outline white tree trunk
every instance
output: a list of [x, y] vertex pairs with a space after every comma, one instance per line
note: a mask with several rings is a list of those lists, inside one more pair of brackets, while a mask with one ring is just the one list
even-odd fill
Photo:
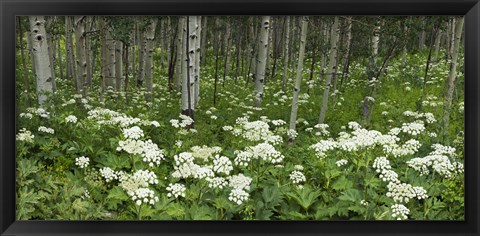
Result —
[[255, 93], [256, 91], [255, 100], [255, 107], [261, 107], [262, 103], [263, 95], [264, 84], [265, 72], [266, 60], [267, 56], [269, 28], [270, 27], [269, 22], [270, 24], [270, 16], [262, 16], [262, 19], [260, 27], [260, 32], [258, 46], [258, 51], [257, 64], [255, 76]]
[[283, 72], [282, 87], [282, 91], [285, 92], [286, 90], [286, 86], [288, 75], [289, 49], [290, 29], [290, 16], [286, 16], [285, 31], [286, 29], [285, 35], [284, 54]]
[[116, 76], [115, 72], [116, 72], [115, 50], [115, 41], [112, 36], [110, 31], [107, 29], [106, 39], [107, 47], [107, 86], [111, 86], [113, 90], [115, 88]]
[[[185, 52], [184, 47], [184, 42], [185, 34], [184, 36], [185, 26], [185, 19], [181, 17], [180, 17], [178, 22], [177, 35], [176, 53], [175, 75], [174, 82], [175, 86], [177, 89], [182, 87], [183, 89], [183, 77], [184, 79], [183, 70], [183, 63], [185, 62], [185, 58], [184, 56]], [[183, 98], [183, 94], [182, 92], [182, 96]]]
[[187, 43], [188, 51], [188, 78], [187, 78], [189, 86], [189, 90], [188, 95], [189, 95], [188, 102], [190, 103], [189, 108], [193, 111], [195, 108], [195, 88], [196, 66], [196, 62], [198, 34], [198, 29], [197, 18], [198, 17], [194, 16], [187, 17], [188, 21], [188, 39]]
[[453, 93], [455, 88], [456, 72], [458, 56], [459, 49], [463, 28], [464, 20], [463, 22], [463, 17], [458, 17], [455, 20], [455, 32], [453, 41], [452, 54], [452, 59], [450, 63], [450, 70], [448, 80], [448, 87], [446, 95], [446, 100], [444, 106], [443, 128], [447, 126], [449, 122], [449, 118], [452, 105]]
[[[302, 21], [301, 32], [300, 44], [298, 60], [297, 69], [296, 75], [295, 86], [293, 90], [293, 96], [292, 107], [291, 111], [289, 129], [292, 130], [296, 130], [296, 124], [298, 109], [298, 102], [299, 96], [302, 77], [303, 65], [305, 50], [306, 39], [308, 22], [308, 17], [304, 16]], [[294, 137], [288, 137], [293, 141]]]
[[85, 43], [85, 33], [84, 22], [85, 16], [74, 16], [75, 34], [76, 39], [77, 69], [77, 79], [76, 77], [77, 85], [77, 90], [78, 94], [86, 95], [86, 90], [87, 68], [87, 63]]
[[331, 37], [330, 44], [329, 65], [327, 74], [327, 78], [325, 83], [325, 87], [322, 101], [322, 105], [318, 123], [321, 124], [324, 122], [325, 116], [327, 110], [328, 100], [330, 85], [332, 79], [332, 75], [335, 70], [336, 62], [337, 47], [338, 37], [338, 32], [339, 28], [338, 27], [339, 21], [338, 16], [334, 18], [334, 23], [332, 27]]
[[150, 23], [145, 30], [145, 39], [146, 45], [145, 43], [144, 62], [145, 74], [144, 74], [146, 89], [146, 101], [152, 102], [153, 86], [153, 61], [154, 43], [155, 31], [157, 22], [157, 18], [152, 18], [150, 22]]
[[202, 58], [201, 52], [202, 54], [201, 47], [201, 43], [203, 34], [201, 22], [202, 22], [202, 18], [201, 16], [197, 16], [197, 34], [196, 32], [197, 38], [195, 44], [195, 79], [194, 84], [195, 82], [194, 89], [194, 105], [195, 109], [199, 104], [200, 96], [200, 70], [201, 56]]
[[48, 55], [48, 48], [45, 27], [45, 21], [43, 16], [31, 16], [29, 17], [32, 40], [32, 50], [36, 75], [36, 88], [38, 99], [39, 105], [42, 106], [47, 99], [48, 93], [53, 93], [53, 87], [50, 61]]

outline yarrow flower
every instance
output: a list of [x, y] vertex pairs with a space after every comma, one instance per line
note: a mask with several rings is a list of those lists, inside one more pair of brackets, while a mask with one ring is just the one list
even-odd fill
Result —
[[89, 164], [90, 159], [88, 157], [82, 156], [81, 157], [75, 158], [75, 164], [81, 168], [86, 168]]
[[147, 204], [154, 205], [157, 201], [158, 203], [159, 199], [156, 195], [155, 197], [154, 191], [151, 190], [147, 188], [139, 188], [129, 194], [134, 202], [139, 206], [143, 204]]
[[176, 183], [174, 184], [170, 183], [166, 189], [168, 192], [167, 197], [171, 198], [172, 197], [177, 198], [181, 196], [181, 197], [185, 197], [186, 193], [186, 187], [182, 184]]

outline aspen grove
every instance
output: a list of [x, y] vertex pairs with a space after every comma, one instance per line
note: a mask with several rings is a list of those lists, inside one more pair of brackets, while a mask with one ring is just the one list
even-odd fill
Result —
[[464, 220], [464, 54], [463, 17], [452, 16], [84, 16], [17, 16], [16, 35], [16, 214], [17, 220]]

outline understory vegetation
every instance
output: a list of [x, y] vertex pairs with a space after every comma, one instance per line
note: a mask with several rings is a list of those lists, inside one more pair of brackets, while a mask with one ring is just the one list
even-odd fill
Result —
[[[365, 43], [367, 53], [352, 52], [347, 75], [341, 73], [345, 66], [339, 58], [328, 82], [329, 63], [312, 63], [316, 54], [309, 43], [317, 32], [311, 16], [305, 56], [299, 75], [301, 86], [295, 96], [295, 86], [299, 47], [291, 56], [295, 66], [285, 65], [283, 58], [276, 61], [276, 75], [271, 72], [262, 82], [261, 105], [256, 104], [258, 93], [253, 77], [246, 75], [249, 65], [244, 65], [243, 73], [235, 73], [236, 63], [224, 76], [224, 61], [218, 62], [219, 45], [215, 47], [216, 35], [208, 39], [204, 61], [199, 68], [199, 98], [194, 107], [194, 113], [186, 112], [182, 103], [182, 90], [172, 84], [167, 67], [158, 65], [164, 49], [162, 42], [152, 52], [152, 85], [151, 92], [131, 73], [122, 79], [121, 89], [106, 85], [97, 59], [98, 69], [92, 72], [88, 92], [80, 91], [74, 79], [59, 75], [61, 68], [56, 62], [55, 92], [35, 91], [37, 81], [30, 60], [23, 68], [19, 48], [17, 53], [16, 106], [17, 219], [24, 220], [258, 220], [464, 220], [464, 132], [463, 47], [459, 49], [451, 100], [447, 99], [452, 65], [448, 49], [440, 47], [437, 61], [431, 60], [435, 36], [427, 38], [426, 47], [420, 50], [409, 48], [403, 57], [403, 46], [390, 50], [391, 43], [381, 44], [372, 75], [371, 48]], [[360, 36], [354, 40], [370, 39], [372, 31], [358, 29], [366, 26], [354, 21]], [[318, 122], [326, 92], [328, 98], [324, 121]], [[296, 95], [298, 109], [292, 130], [291, 111]], [[325, 43], [323, 52], [317, 52], [317, 57], [331, 55], [330, 43]], [[65, 42], [61, 36], [58, 51], [68, 56]], [[283, 67], [287, 71], [286, 89], [282, 89]], [[334, 22], [332, 16], [325, 21], [329, 28]], [[397, 36], [382, 36], [381, 40], [392, 40]], [[283, 19], [278, 18], [278, 27], [283, 29]], [[46, 95], [45, 101], [37, 102], [40, 95]], [[358, 41], [351, 47], [361, 47]], [[224, 53], [236, 50], [225, 48]]]

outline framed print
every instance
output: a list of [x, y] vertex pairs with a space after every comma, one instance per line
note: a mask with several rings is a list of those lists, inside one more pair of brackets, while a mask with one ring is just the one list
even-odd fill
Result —
[[428, 235], [479, 235], [478, 111], [479, 1], [384, 1], [231, 1], [84, 1], [2, 1], [1, 48], [1, 86], [0, 235], [172, 235], [217, 234], [347, 235], [364, 234]]

